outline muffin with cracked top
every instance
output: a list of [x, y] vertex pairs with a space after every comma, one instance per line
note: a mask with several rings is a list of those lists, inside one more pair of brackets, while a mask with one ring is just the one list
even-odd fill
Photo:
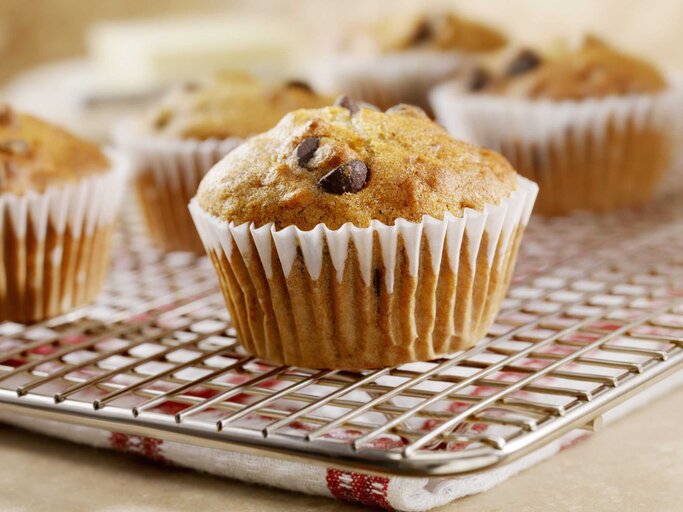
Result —
[[9, 106], [0, 106], [0, 237], [3, 249], [0, 253], [0, 319], [26, 323], [40, 320], [57, 315], [92, 301], [100, 291], [108, 266], [111, 235], [119, 202], [125, 186], [127, 167], [126, 161], [114, 153], [105, 154], [98, 146], [75, 136], [60, 128], [30, 115], [14, 111]]
[[486, 333], [507, 288], [521, 237], [535, 198], [536, 186], [518, 175], [500, 154], [455, 140], [416, 107], [399, 105], [384, 112], [362, 107], [346, 97], [330, 108], [296, 110], [284, 117], [276, 127], [242, 144], [214, 167], [203, 180], [190, 206], [197, 228], [219, 276], [222, 289], [240, 339], [250, 353], [280, 363], [311, 367], [356, 369], [384, 367], [441, 356], [471, 346]]
[[418, 11], [393, 15], [357, 30], [349, 27], [339, 44], [339, 49], [314, 71], [311, 78], [322, 90], [341, 91], [374, 104], [384, 109], [398, 103], [407, 103], [417, 105], [431, 113], [427, 95], [429, 90], [439, 83], [458, 75], [470, 67], [480, 57], [497, 51], [507, 46], [507, 38], [497, 29], [461, 16], [452, 11]]
[[105, 173], [111, 168], [109, 160], [98, 146], [75, 136], [58, 127], [43, 121], [31, 115], [14, 111], [8, 105], [0, 106], [0, 194], [10, 193], [21, 197], [30, 192], [42, 193], [51, 187], [58, 187]]
[[536, 211], [547, 214], [564, 214], [577, 210], [605, 210], [641, 204], [652, 195], [663, 174], [671, 165], [677, 129], [676, 116], [682, 106], [680, 86], [670, 81], [656, 66], [645, 60], [624, 53], [594, 37], [587, 37], [579, 48], [544, 53], [526, 49], [505, 58], [492, 69], [480, 68], [472, 73], [466, 91], [461, 84], [446, 84], [433, 91], [432, 100], [438, 119], [454, 134], [500, 150], [522, 174], [536, 181], [541, 190]]
[[209, 168], [248, 137], [272, 128], [286, 113], [294, 109], [318, 107], [329, 103], [332, 98], [319, 95], [304, 82], [268, 83], [247, 74], [224, 72], [206, 79], [184, 84], [172, 90], [146, 113], [136, 119], [127, 121], [116, 128], [114, 138], [135, 160], [135, 184], [149, 234], [158, 246], [166, 250], [181, 250], [201, 253], [203, 250], [185, 206], [195, 193], [200, 180]]

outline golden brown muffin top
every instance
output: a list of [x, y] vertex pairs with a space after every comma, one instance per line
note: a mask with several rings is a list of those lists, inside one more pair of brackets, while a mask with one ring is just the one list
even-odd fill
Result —
[[245, 137], [260, 133], [273, 127], [286, 113], [299, 108], [314, 108], [329, 104], [333, 98], [316, 94], [306, 83], [298, 81], [275, 85], [265, 83], [250, 75], [234, 73], [223, 73], [201, 82], [186, 84], [169, 92], [149, 114], [147, 129], [155, 135], [172, 138], [195, 139], [205, 140], [211, 138]]
[[373, 218], [391, 226], [399, 217], [417, 223], [426, 214], [441, 220], [447, 212], [461, 218], [464, 208], [483, 209], [486, 204], [497, 204], [517, 189], [516, 173], [508, 162], [498, 153], [455, 140], [417, 107], [399, 105], [384, 112], [362, 107], [345, 97], [333, 107], [297, 110], [285, 116], [275, 128], [245, 142], [210, 170], [199, 186], [197, 197], [202, 209], [225, 221], [237, 223], [253, 222], [257, 226], [273, 222], [278, 230], [293, 225], [306, 231], [321, 223], [334, 230], [349, 222], [358, 227], [368, 227]]
[[358, 51], [367, 51], [375, 53], [389, 53], [417, 49], [440, 51], [458, 50], [465, 52], [485, 52], [499, 49], [506, 45], [507, 39], [501, 32], [483, 24], [463, 18], [451, 12], [433, 13], [420, 12], [386, 18], [370, 27], [364, 34], [356, 34], [347, 42], [347, 46]]
[[7, 106], [0, 106], [0, 193], [10, 193], [22, 195], [29, 191], [44, 192], [48, 187], [61, 185], [78, 181], [92, 175], [107, 171], [110, 165], [104, 154], [98, 146], [75, 136], [58, 127], [40, 120], [30, 115], [16, 112]]
[[667, 83], [662, 73], [653, 65], [641, 59], [618, 51], [597, 38], [588, 36], [577, 50], [565, 50], [553, 55], [545, 55], [529, 50], [523, 50], [507, 61], [503, 72], [495, 76], [483, 70], [478, 70], [470, 83], [472, 90], [530, 98], [545, 98], [553, 100], [576, 100], [609, 96], [657, 92], [666, 88]]

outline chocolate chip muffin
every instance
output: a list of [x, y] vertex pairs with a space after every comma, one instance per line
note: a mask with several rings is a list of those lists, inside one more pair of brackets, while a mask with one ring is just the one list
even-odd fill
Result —
[[356, 31], [349, 27], [337, 54], [331, 56], [314, 71], [312, 79], [322, 90], [341, 91], [374, 104], [384, 109], [401, 102], [418, 105], [429, 112], [428, 91], [437, 84], [462, 72], [470, 67], [477, 56], [499, 50], [507, 44], [507, 39], [501, 32], [485, 25], [462, 17], [452, 12], [416, 12], [400, 15], [390, 16], [381, 21]]
[[469, 53], [486, 52], [502, 49], [507, 43], [507, 38], [498, 30], [481, 23], [464, 18], [452, 12], [418, 12], [389, 17], [371, 26], [364, 32], [353, 35], [347, 43], [351, 47], [356, 47], [358, 50], [384, 54], [418, 49], [445, 52], [456, 50]]
[[0, 105], [0, 194], [10, 193], [21, 197], [31, 191], [43, 194], [49, 187], [60, 187], [69, 183], [75, 183], [92, 176], [105, 173], [110, 169], [110, 163], [99, 147], [74, 136], [60, 128], [42, 121], [30, 115], [13, 111], [8, 105]]
[[327, 105], [333, 98], [317, 95], [306, 82], [295, 80], [283, 83], [271, 84], [262, 81], [250, 75], [238, 73], [221, 73], [204, 82], [186, 83], [172, 91], [150, 110], [146, 119], [146, 129], [151, 135], [173, 139], [191, 139], [195, 140], [222, 139], [233, 137], [245, 138], [272, 128], [286, 113], [299, 108], [313, 108]]
[[566, 51], [553, 55], [544, 55], [529, 49], [524, 49], [514, 54], [497, 74], [491, 73], [489, 80], [484, 80], [478, 88], [479, 92], [534, 99], [547, 99], [555, 101], [572, 100], [580, 100], [637, 94], [648, 94], [660, 92], [667, 88], [667, 82], [660, 70], [650, 63], [635, 57], [618, 51], [597, 38], [591, 36], [586, 38], [581, 46], [574, 51]]
[[124, 187], [127, 168], [125, 161], [115, 154], [105, 155], [100, 148], [57, 127], [26, 114], [15, 112], [6, 105], [0, 108], [0, 233], [4, 250], [0, 254], [0, 320], [32, 322], [59, 314], [93, 300], [99, 292], [106, 272], [113, 222]]
[[300, 366], [354, 369], [383, 367], [432, 358], [469, 347], [485, 334], [507, 289], [521, 237], [535, 198], [536, 186], [518, 175], [500, 154], [455, 140], [416, 107], [399, 105], [384, 112], [360, 106], [344, 97], [333, 107], [297, 110], [285, 116], [275, 128], [244, 143], [215, 166], [202, 181], [190, 208], [202, 239], [218, 273], [222, 289], [241, 342], [250, 353], [276, 362]]
[[135, 183], [149, 233], [158, 246], [166, 250], [180, 250], [204, 253], [186, 207], [202, 177], [212, 165], [248, 137], [272, 128], [287, 112], [299, 108], [316, 107], [328, 104], [333, 98], [317, 95], [306, 83], [299, 81], [275, 84], [269, 84], [249, 75], [224, 72], [207, 79], [185, 84], [174, 89], [147, 113], [139, 118], [125, 122], [115, 130], [114, 138], [135, 160]]
[[468, 84], [469, 91], [463, 91], [461, 85], [447, 84], [435, 90], [432, 97], [439, 120], [455, 134], [500, 150], [522, 174], [538, 182], [541, 190], [536, 212], [548, 214], [564, 214], [576, 210], [603, 210], [638, 205], [651, 197], [664, 172], [670, 167], [676, 132], [675, 114], [681, 106], [681, 93], [656, 66], [642, 59], [620, 52], [595, 37], [587, 37], [579, 48], [550, 53], [525, 49], [510, 55], [492, 69], [479, 68], [471, 74]]

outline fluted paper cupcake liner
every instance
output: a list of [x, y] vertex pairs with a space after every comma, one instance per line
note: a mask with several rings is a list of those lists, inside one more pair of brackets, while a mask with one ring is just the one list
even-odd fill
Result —
[[607, 210], [641, 204], [651, 197], [665, 172], [672, 166], [680, 129], [680, 118], [683, 113], [683, 90], [679, 85], [661, 93], [590, 99], [575, 101], [560, 101], [517, 99], [487, 95], [463, 94], [458, 84], [448, 83], [435, 88], [429, 96], [437, 118], [453, 136], [500, 151], [520, 173], [538, 183], [540, 191], [535, 212], [547, 214], [564, 214], [576, 210]]
[[75, 183], [59, 187], [50, 187], [43, 193], [30, 192], [21, 196], [10, 193], [0, 194], [0, 236], [2, 240], [2, 251], [0, 255], [0, 320], [31, 322], [51, 317], [92, 301], [100, 291], [108, 265], [112, 231], [130, 167], [127, 159], [114, 152], [106, 152], [112, 167], [107, 173], [90, 177]]
[[445, 80], [451, 79], [470, 64], [472, 58], [459, 52], [437, 52], [415, 51], [379, 56], [373, 59], [346, 55], [333, 56], [312, 70], [310, 79], [316, 88], [327, 92], [343, 94], [372, 103], [383, 110], [400, 103], [407, 103], [417, 105], [429, 112], [428, 91]]
[[243, 142], [243, 138], [235, 137], [223, 139], [194, 140], [170, 139], [141, 134], [133, 121], [127, 120], [116, 127], [113, 133], [113, 137], [117, 145], [130, 156], [133, 166], [133, 180], [147, 229], [150, 236], [157, 246], [167, 251], [189, 251], [203, 254], [203, 248], [186, 207], [196, 191], [202, 178], [218, 161]]
[[420, 223], [400, 219], [390, 226], [374, 220], [366, 229], [347, 224], [334, 231], [321, 224], [306, 232], [292, 226], [277, 231], [272, 223], [259, 227], [248, 223], [237, 225], [219, 220], [201, 209], [195, 199], [189, 206], [203, 243], [218, 273], [221, 287], [241, 342], [250, 353], [280, 363], [307, 367], [353, 369], [391, 366], [411, 361], [426, 360], [467, 348], [484, 336], [491, 323], [509, 284], [520, 240], [533, 206], [537, 190], [534, 183], [520, 177], [517, 190], [498, 205], [488, 205], [482, 212], [466, 209], [462, 218], [447, 214], [442, 221], [426, 215]]

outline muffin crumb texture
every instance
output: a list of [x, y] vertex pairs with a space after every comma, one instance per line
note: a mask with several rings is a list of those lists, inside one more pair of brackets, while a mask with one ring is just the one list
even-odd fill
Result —
[[41, 193], [51, 186], [58, 186], [78, 181], [89, 176], [106, 172], [109, 168], [109, 162], [98, 146], [75, 136], [58, 127], [38, 119], [30, 115], [13, 111], [10, 106], [0, 106], [0, 193], [11, 193], [24, 196], [29, 190]]
[[411, 50], [451, 51], [455, 50], [470, 53], [493, 51], [504, 47], [507, 43], [507, 38], [497, 29], [481, 23], [464, 18], [452, 12], [413, 12], [389, 17], [368, 27], [361, 33], [352, 34], [346, 44], [347, 48], [360, 53], [370, 52], [377, 53], [390, 53]]
[[510, 57], [497, 74], [483, 69], [475, 70], [469, 84], [471, 91], [541, 99], [540, 98], [555, 100], [578, 100], [608, 96], [659, 92], [666, 88], [667, 84], [665, 77], [655, 66], [641, 59], [617, 50], [597, 38], [588, 36], [577, 50], [562, 49], [558, 52], [544, 54], [525, 49]]
[[198, 82], [187, 83], [169, 92], [148, 114], [144, 121], [143, 131], [160, 137], [178, 139], [226, 139], [230, 137], [247, 137], [272, 128], [288, 112], [301, 108], [315, 108], [330, 104], [333, 98], [317, 94], [306, 82], [295, 80], [280, 84], [269, 84], [247, 74], [225, 72]]
[[418, 108], [405, 105], [396, 106], [385, 113], [348, 104], [317, 109], [302, 109], [289, 114], [273, 129], [249, 140], [228, 155], [209, 172], [200, 185], [197, 197], [203, 210], [225, 221], [239, 224], [251, 222], [258, 226], [273, 222], [278, 230], [293, 225], [305, 231], [321, 223], [334, 230], [348, 222], [358, 227], [368, 227], [373, 219], [391, 225], [400, 218], [419, 223], [425, 214], [441, 220], [448, 213], [461, 218], [466, 207], [481, 211], [488, 204], [498, 204], [516, 189], [516, 173], [505, 159], [497, 153], [453, 139]]

